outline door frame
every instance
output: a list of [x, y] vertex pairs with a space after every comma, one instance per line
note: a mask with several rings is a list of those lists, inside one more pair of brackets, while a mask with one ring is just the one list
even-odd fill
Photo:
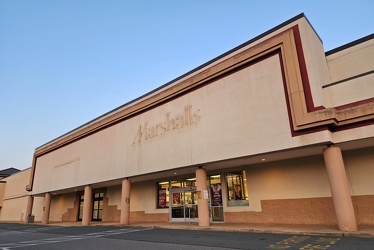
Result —
[[[192, 204], [186, 204], [185, 199], [185, 192], [196, 192], [196, 186], [190, 186], [192, 187], [176, 188], [170, 188], [169, 196], [170, 194], [169, 201], [169, 218], [170, 222], [198, 222], [198, 217], [194, 218], [190, 218], [188, 214], [186, 214], [186, 207], [191, 205]], [[173, 216], [172, 209], [173, 211], [173, 194], [175, 194], [176, 193], [183, 193], [183, 197], [181, 197], [181, 205], [183, 208], [184, 217], [182, 218], [175, 218], [171, 217]], [[195, 204], [191, 206], [197, 206], [196, 207], [197, 210], [198, 204]]]

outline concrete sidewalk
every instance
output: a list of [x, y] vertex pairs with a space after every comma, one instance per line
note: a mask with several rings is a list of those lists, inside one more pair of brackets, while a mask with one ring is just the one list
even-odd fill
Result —
[[[359, 237], [374, 238], [374, 226], [360, 226], [358, 232], [343, 232], [338, 230], [337, 226], [317, 225], [290, 225], [268, 224], [245, 224], [213, 223], [208, 227], [201, 227], [196, 223], [188, 223], [172, 222], [159, 223], [156, 222], [152, 223], [130, 223], [129, 227], [149, 227], [171, 229], [196, 230], [228, 231], [233, 232], [244, 232], [265, 233], [311, 235], [327, 236], [350, 237]], [[51, 223], [48, 225], [71, 226], [81, 226], [81, 222], [60, 222], [55, 223]], [[118, 223], [92, 222], [90, 226], [124, 226]]]

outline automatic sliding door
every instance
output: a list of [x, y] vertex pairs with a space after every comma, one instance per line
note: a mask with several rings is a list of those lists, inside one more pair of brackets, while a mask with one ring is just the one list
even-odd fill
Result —
[[181, 192], [172, 192], [171, 203], [172, 203], [171, 210], [171, 216], [172, 220], [176, 220], [180, 219], [182, 222], [184, 219], [184, 207], [183, 203], [184, 197], [184, 193], [183, 191]]
[[184, 192], [185, 196], [185, 217], [187, 221], [193, 221], [198, 220], [198, 213], [197, 196], [197, 192], [195, 191], [186, 191]]
[[188, 222], [197, 222], [198, 220], [197, 193], [195, 187], [191, 188], [181, 188], [171, 189], [171, 221]]

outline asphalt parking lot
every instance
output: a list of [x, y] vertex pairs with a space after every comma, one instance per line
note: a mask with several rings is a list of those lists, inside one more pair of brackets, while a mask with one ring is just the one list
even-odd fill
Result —
[[24, 224], [0, 224], [0, 249], [118, 249], [193, 249], [299, 249], [372, 249], [374, 245], [374, 239], [370, 238], [308, 235], [300, 235], [261, 233], [239, 232], [230, 232], [203, 230], [189, 230], [167, 229], [148, 227], [93, 226], [85, 227], [76, 227], [49, 225], [48, 226]]

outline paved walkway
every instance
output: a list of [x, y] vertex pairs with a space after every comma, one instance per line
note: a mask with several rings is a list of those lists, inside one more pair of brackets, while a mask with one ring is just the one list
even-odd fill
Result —
[[[197, 230], [210, 230], [221, 231], [244, 232], [269, 233], [286, 234], [318, 235], [325, 236], [355, 237], [367, 237], [374, 238], [374, 226], [360, 226], [358, 232], [342, 232], [338, 230], [337, 226], [315, 225], [290, 225], [268, 224], [241, 224], [219, 223], [213, 223], [208, 227], [201, 227], [196, 223], [180, 223], [176, 222], [170, 223], [159, 223], [156, 222], [152, 223], [132, 223], [128, 226], [141, 227], [150, 227], [172, 229]], [[70, 226], [81, 226], [81, 222], [60, 222], [56, 223], [52, 223], [49, 225]], [[90, 226], [123, 226], [118, 223], [92, 222]]]

